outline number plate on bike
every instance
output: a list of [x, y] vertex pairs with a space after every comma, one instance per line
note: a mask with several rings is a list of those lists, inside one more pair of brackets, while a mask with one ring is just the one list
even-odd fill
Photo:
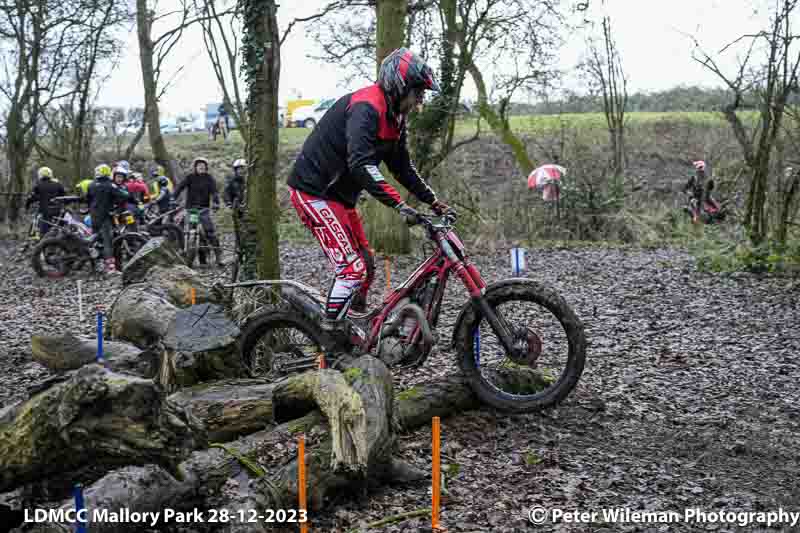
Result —
[[131, 215], [127, 215], [125, 219], [126, 224], [130, 225], [134, 224], [134, 217]]
[[198, 223], [199, 217], [199, 215], [195, 213], [190, 213], [190, 218], [189, 216], [190, 223], [194, 224]]

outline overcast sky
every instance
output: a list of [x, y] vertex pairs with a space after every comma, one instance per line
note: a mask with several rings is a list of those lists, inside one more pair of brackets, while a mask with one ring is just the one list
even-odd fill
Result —
[[[679, 84], [711, 86], [719, 85], [718, 80], [690, 58], [694, 42], [685, 34], [697, 35], [708, 51], [715, 51], [738, 36], [759, 27], [767, 9], [755, 14], [752, 6], [766, 3], [741, 0], [607, 0], [604, 8], [598, 0], [591, 0], [593, 18], [598, 19], [603, 8], [610, 14], [626, 72], [629, 78], [629, 91], [665, 89]], [[191, 111], [197, 112], [207, 103], [221, 100], [221, 94], [207, 58], [199, 28], [186, 32], [174, 50], [167, 71], [173, 73], [179, 64], [185, 68], [162, 100], [162, 114], [168, 116]], [[280, 102], [282, 106], [297, 90], [306, 98], [321, 98], [340, 94], [356, 87], [342, 87], [342, 69], [308, 59], [305, 54], [316, 50], [314, 41], [305, 35], [302, 25], [296, 25], [281, 50]], [[142, 105], [143, 96], [135, 25], [122, 35], [128, 45], [119, 65], [99, 94], [99, 104], [129, 107]], [[308, 16], [329, 0], [283, 1], [278, 13], [281, 29], [295, 17]], [[583, 35], [574, 33], [560, 56], [560, 66], [569, 76], [583, 49]], [[722, 65], [733, 68], [735, 59], [732, 54]], [[161, 0], [159, 9], [167, 9], [170, 0]], [[475, 97], [467, 87], [465, 98]]]

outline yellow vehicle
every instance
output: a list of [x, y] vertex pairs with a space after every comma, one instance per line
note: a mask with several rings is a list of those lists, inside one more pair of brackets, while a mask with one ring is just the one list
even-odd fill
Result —
[[294, 124], [292, 118], [292, 114], [294, 110], [301, 107], [308, 106], [316, 104], [319, 101], [315, 99], [300, 99], [288, 101], [286, 106], [285, 127], [292, 127]]

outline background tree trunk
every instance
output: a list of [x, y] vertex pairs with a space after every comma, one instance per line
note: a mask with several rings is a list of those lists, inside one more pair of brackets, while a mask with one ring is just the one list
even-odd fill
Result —
[[137, 25], [140, 56], [145, 97], [145, 111], [144, 122], [148, 127], [148, 133], [154, 160], [160, 164], [171, 169], [174, 177], [176, 172], [160, 130], [160, 120], [158, 102], [158, 95], [154, 64], [154, 46], [151, 35], [152, 13], [148, 9], [147, 0], [137, 0]]
[[[256, 270], [260, 279], [277, 279], [280, 275], [278, 232], [279, 212], [276, 187], [278, 148], [278, 99], [280, 64], [280, 48], [276, 12], [277, 6], [273, 0], [241, 0], [244, 23], [244, 38], [245, 70], [248, 86], [248, 114], [251, 118], [247, 142], [249, 170], [247, 189], [246, 215], [243, 220], [242, 238], [246, 241], [243, 245], [249, 252], [246, 257], [245, 273]], [[252, 240], [254, 224], [257, 241]]]
[[[379, 252], [390, 254], [405, 254], [410, 252], [410, 230], [399, 215], [373, 198], [368, 197], [363, 208], [366, 234], [372, 248]], [[377, 21], [376, 38], [376, 79], [383, 59], [394, 50], [404, 45], [405, 37], [406, 17], [408, 5], [407, 0], [378, 0], [376, 4]], [[395, 180], [391, 178], [384, 164], [381, 170], [387, 178], [388, 182], [402, 193], [405, 189]]]
[[474, 62], [470, 62], [467, 68], [476, 86], [478, 94], [478, 110], [480, 114], [487, 122], [490, 126], [493, 132], [501, 138], [512, 150], [516, 160], [525, 175], [534, 169], [534, 165], [528, 154], [525, 146], [510, 128], [508, 121], [498, 114], [489, 104], [486, 86], [482, 73]]

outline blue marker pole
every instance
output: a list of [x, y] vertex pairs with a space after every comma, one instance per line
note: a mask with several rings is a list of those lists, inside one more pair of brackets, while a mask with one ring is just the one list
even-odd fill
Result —
[[[84, 504], [82, 489], [82, 483], [77, 483], [74, 487], [73, 494], [74, 492], [75, 506], [76, 514], [85, 509]], [[81, 513], [78, 516], [78, 522], [76, 528], [76, 533], [87, 533], [87, 528], [84, 522], [80, 521]]]
[[96, 362], [100, 364], [104, 364], [103, 351], [103, 315], [102, 310], [98, 309], [97, 312], [97, 349]]
[[480, 330], [481, 329], [477, 328], [474, 335], [474, 357], [476, 362], [476, 366], [479, 367], [480, 365]]

